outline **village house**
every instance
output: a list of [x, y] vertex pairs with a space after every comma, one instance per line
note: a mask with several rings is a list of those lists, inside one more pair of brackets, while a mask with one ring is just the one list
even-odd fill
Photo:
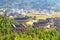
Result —
[[23, 24], [12, 24], [12, 31], [15, 32], [13, 31], [18, 32], [24, 32], [26, 30], [26, 26]]
[[60, 30], [60, 18], [56, 17], [55, 16], [54, 21], [56, 23], [54, 23], [57, 28], [57, 30]]
[[[34, 26], [33, 27], [54, 27], [54, 26], [57, 26], [60, 25], [60, 22], [59, 22], [60, 21], [59, 18], [48, 18], [45, 20], [40, 19], [38, 22], [35, 22], [33, 23]], [[59, 20], [59, 21], [58, 21]]]
[[21, 23], [26, 25], [27, 26], [32, 26], [33, 22], [34, 21], [30, 18], [25, 17], [21, 17], [13, 19], [16, 20], [20, 25]]
[[47, 20], [48, 20], [50, 25], [54, 27], [56, 26], [57, 30], [60, 30], [60, 18], [56, 17], [54, 18], [47, 18]]
[[48, 21], [51, 26], [54, 26], [54, 18], [47, 18], [46, 20]]
[[45, 27], [50, 28], [50, 25], [48, 21], [46, 20], [42, 20], [41, 18], [38, 22], [34, 22], [33, 25], [34, 29], [36, 27]]

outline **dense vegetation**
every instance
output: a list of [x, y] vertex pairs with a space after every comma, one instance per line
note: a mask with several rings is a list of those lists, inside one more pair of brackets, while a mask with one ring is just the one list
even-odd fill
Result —
[[47, 29], [45, 28], [32, 28], [28, 29], [24, 32], [16, 33], [18, 32], [12, 32], [11, 24], [16, 22], [14, 22], [14, 21], [8, 18], [1, 16], [0, 17], [0, 40], [60, 40], [60, 32], [58, 31], [54, 28]]
[[8, 18], [0, 15], [0, 38], [3, 37], [4, 37], [8, 34], [11, 34], [12, 33], [11, 24], [15, 23], [14, 20]]
[[45, 28], [39, 29], [41, 28], [32, 28], [30, 29], [25, 32], [18, 33], [14, 32], [13, 34], [13, 32], [10, 34], [4, 35], [6, 36], [1, 38], [3, 39], [0, 40], [60, 40], [60, 31], [59, 33], [56, 29], [52, 28], [54, 29], [50, 29], [46, 30]]

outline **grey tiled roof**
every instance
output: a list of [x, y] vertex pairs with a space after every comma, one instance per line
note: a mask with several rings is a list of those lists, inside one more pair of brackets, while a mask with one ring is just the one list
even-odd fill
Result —
[[21, 17], [23, 18], [16, 18], [13, 20], [20, 21], [27, 21], [31, 19], [29, 18]]
[[12, 24], [12, 27], [18, 29], [22, 29], [26, 28], [26, 26], [22, 24]]
[[46, 20], [38, 20], [40, 21], [36, 22], [36, 24], [45, 24], [49, 22]]

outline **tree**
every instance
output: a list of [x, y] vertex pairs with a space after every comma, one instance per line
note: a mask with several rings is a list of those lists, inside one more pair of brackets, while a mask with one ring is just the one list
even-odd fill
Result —
[[33, 19], [36, 20], [36, 16], [35, 15]]

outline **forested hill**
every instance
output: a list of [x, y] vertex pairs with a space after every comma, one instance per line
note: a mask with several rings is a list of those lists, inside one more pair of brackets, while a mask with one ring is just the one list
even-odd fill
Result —
[[[51, 9], [56, 11], [60, 11], [60, 0], [0, 0], [0, 8], [4, 7], [3, 8], [9, 7], [7, 8], [18, 8], [22, 9], [20, 8], [31, 9], [29, 8], [36, 9], [43, 9], [41, 10], [45, 9], [50, 10]], [[7, 5], [8, 5], [8, 6], [7, 7]]]

